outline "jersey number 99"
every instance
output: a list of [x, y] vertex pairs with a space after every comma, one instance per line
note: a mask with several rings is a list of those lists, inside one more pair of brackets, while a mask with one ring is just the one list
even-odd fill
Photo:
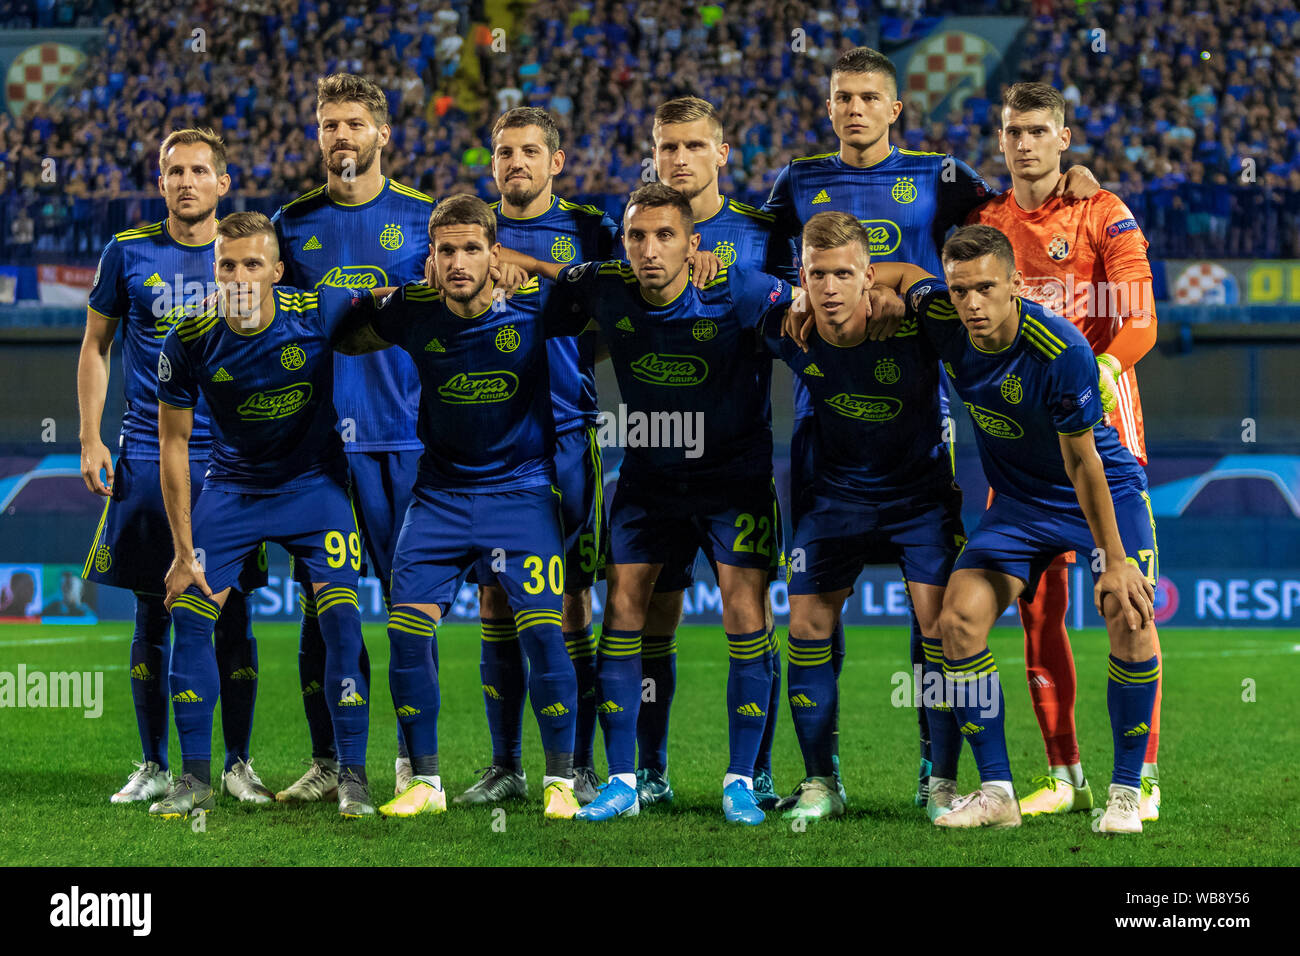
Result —
[[345, 539], [343, 532], [331, 531], [325, 535], [324, 544], [328, 556], [327, 563], [332, 568], [340, 568], [349, 562], [353, 570], [359, 570], [361, 565], [361, 548], [358, 532], [350, 532]]

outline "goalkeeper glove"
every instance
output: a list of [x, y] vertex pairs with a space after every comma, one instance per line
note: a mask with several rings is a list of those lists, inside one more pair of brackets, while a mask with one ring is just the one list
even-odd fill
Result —
[[1104, 412], [1108, 414], [1115, 412], [1118, 406], [1118, 394], [1117, 381], [1122, 373], [1121, 365], [1118, 359], [1108, 353], [1097, 356], [1099, 372], [1099, 389]]

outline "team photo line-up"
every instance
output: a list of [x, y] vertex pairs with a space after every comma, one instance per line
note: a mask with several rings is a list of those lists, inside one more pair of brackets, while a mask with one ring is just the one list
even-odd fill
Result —
[[[672, 801], [666, 746], [683, 597], [702, 549], [719, 586], [729, 655], [726, 700], [730, 750], [720, 799], [726, 821], [756, 826], [774, 809], [803, 822], [842, 816], [838, 679], [846, 648], [840, 612], [864, 565], [896, 564], [904, 573], [911, 612], [911, 662], [922, 674], [916, 804], [940, 828], [1013, 827], [1029, 816], [1093, 810], [1101, 833], [1138, 833], [1159, 814], [1160, 651], [1152, 614], [1158, 563], [1135, 365], [1156, 339], [1146, 239], [1129, 209], [1082, 167], [1060, 170], [1070, 139], [1062, 93], [1043, 83], [1018, 83], [1004, 91], [999, 138], [1013, 186], [998, 196], [962, 161], [889, 144], [900, 110], [894, 66], [878, 51], [857, 47], [834, 63], [826, 103], [839, 149], [790, 162], [759, 209], [721, 195], [726, 118], [696, 96], [665, 101], [654, 113], [654, 180], [632, 191], [621, 222], [551, 192], [566, 160], [554, 118], [537, 107], [509, 109], [490, 133], [495, 204], [465, 193], [437, 200], [382, 175], [389, 116], [384, 91], [363, 76], [336, 73], [318, 80], [318, 137], [328, 181], [275, 212], [216, 214], [230, 187], [225, 144], [211, 129], [172, 130], [160, 144], [158, 181], [167, 219], [113, 236], [94, 276], [77, 375], [84, 482], [106, 500], [82, 576], [136, 592], [130, 675], [143, 758], [112, 802], [146, 802], [152, 815], [180, 819], [216, 806], [211, 766], [214, 710], [220, 702], [225, 755], [218, 788], [245, 802], [336, 801], [342, 817], [405, 817], [447, 810], [438, 759], [438, 625], [465, 580], [479, 586], [482, 686], [493, 755], [481, 779], [452, 802], [485, 805], [528, 796], [521, 749], [524, 708], [530, 699], [544, 749], [543, 816], [599, 822]], [[267, 581], [266, 541], [288, 550], [302, 610], [298, 665], [312, 758], [302, 778], [274, 794], [254, 771], [249, 750], [259, 667], [246, 596]], [[1074, 723], [1076, 675], [1064, 622], [1074, 553], [1090, 567], [1109, 642], [1107, 696], [1115, 763], [1104, 801], [1083, 775]], [[356, 589], [366, 559], [384, 587], [398, 750], [394, 798], [377, 807], [365, 775], [371, 680]], [[1019, 799], [1009, 767], [1000, 676], [987, 636], [1003, 611], [1019, 602], [1028, 681], [1049, 764]], [[604, 502], [595, 373], [608, 360], [629, 413], [700, 425], [694, 442], [628, 443], [612, 502]], [[784, 541], [773, 476], [770, 380], [778, 358], [794, 373], [790, 541]], [[954, 469], [949, 394], [969, 410], [990, 502], [967, 536]], [[770, 767], [776, 717], [788, 705], [807, 775], [787, 796], [778, 795]], [[121, 325], [126, 404], [116, 461], [101, 437], [110, 350]], [[785, 673], [767, 591], [778, 572], [789, 582]], [[963, 739], [970, 745], [981, 786], [960, 796], [955, 781]], [[608, 589], [598, 634], [592, 618], [591, 587], [603, 575]], [[167, 762], [170, 706], [183, 752], [179, 774]], [[609, 774], [601, 784], [593, 755], [599, 723]]]

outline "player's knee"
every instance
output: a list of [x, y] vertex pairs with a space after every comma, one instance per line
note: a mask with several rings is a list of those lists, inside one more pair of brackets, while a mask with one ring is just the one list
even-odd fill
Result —
[[479, 595], [480, 611], [480, 617], [490, 619], [508, 618], [513, 616], [507, 595], [504, 589], [494, 585], [480, 587]]
[[938, 617], [938, 629], [947, 655], [953, 658], [960, 658], [969, 656], [980, 649], [980, 645], [987, 637], [987, 633], [981, 633], [980, 621], [967, 609], [955, 604], [951, 605], [946, 604]]
[[584, 590], [580, 592], [567, 592], [563, 595], [562, 612], [562, 630], [566, 632], [579, 631], [583, 630], [592, 623], [591, 602], [591, 590]]
[[682, 590], [672, 592], [657, 592], [652, 594], [648, 609], [645, 629], [646, 633], [654, 635], [664, 635], [673, 633], [679, 625], [682, 617], [684, 601]]

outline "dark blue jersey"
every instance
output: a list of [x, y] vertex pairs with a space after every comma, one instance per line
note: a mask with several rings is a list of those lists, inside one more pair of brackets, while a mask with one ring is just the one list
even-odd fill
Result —
[[[333, 201], [324, 185], [283, 206], [273, 218], [285, 267], [284, 285], [306, 289], [339, 288], [357, 292], [421, 281], [429, 248], [428, 221], [435, 201], [418, 191], [386, 178], [382, 189], [369, 201], [350, 206]], [[418, 381], [413, 364], [399, 349], [358, 356], [335, 355], [335, 403], [348, 452], [385, 451], [420, 448], [416, 425], [419, 404]]]
[[701, 234], [699, 249], [713, 253], [724, 267], [736, 265], [745, 270], [760, 271], [782, 278], [791, 285], [798, 285], [798, 276], [786, 243], [776, 240], [773, 235], [774, 215], [760, 211], [749, 205], [724, 197], [722, 205], [716, 213], [695, 223], [695, 230]]
[[[609, 259], [616, 253], [618, 225], [596, 206], [575, 204], [553, 196], [550, 207], [540, 215], [526, 219], [512, 219], [501, 212], [499, 201], [491, 205], [497, 216], [497, 238], [503, 247], [513, 249], [547, 262], [564, 263]], [[598, 414], [594, 364], [594, 335], [578, 337], [568, 336], [551, 339], [548, 344], [551, 385], [557, 435], [593, 425]]]
[[[943, 274], [938, 252], [949, 229], [963, 225], [969, 213], [993, 195], [991, 188], [968, 165], [945, 154], [913, 151], [892, 147], [888, 156], [872, 166], [861, 168], [844, 163], [837, 152], [794, 159], [778, 176], [762, 211], [773, 215], [777, 241], [785, 244], [786, 256], [799, 259], [801, 230], [814, 214], [824, 211], [843, 211], [855, 216], [867, 229], [871, 239], [870, 255], [874, 261], [913, 263], [936, 275]], [[798, 418], [812, 412], [811, 402], [796, 381], [795, 412]]]
[[609, 350], [628, 418], [638, 413], [653, 431], [658, 423], [686, 423], [685, 415], [702, 415], [703, 447], [646, 447], [629, 439], [625, 466], [679, 480], [733, 479], [770, 474], [772, 451], [770, 391], [771, 357], [761, 343], [761, 329], [771, 311], [783, 315], [791, 300], [791, 287], [783, 279], [733, 266], [724, 268], [702, 290], [689, 283], [672, 302], [658, 307], [645, 301], [629, 262], [616, 260], [565, 267], [556, 286], [560, 302], [596, 319]]
[[[89, 298], [89, 307], [101, 316], [118, 322], [121, 329], [125, 406], [118, 447], [128, 459], [159, 460], [156, 373], [159, 352], [165, 335], [180, 317], [186, 305], [196, 305], [204, 299], [214, 278], [214, 240], [201, 245], [184, 245], [170, 236], [164, 221], [115, 234], [102, 253]], [[202, 401], [197, 404], [189, 452], [193, 459], [207, 458], [212, 438], [207, 407]]]
[[383, 304], [366, 306], [374, 332], [412, 356], [420, 384], [419, 434], [424, 447], [416, 486], [465, 493], [505, 491], [553, 483], [554, 425], [546, 347], [547, 332], [542, 313], [549, 291], [534, 278], [518, 289], [511, 299], [501, 298], [478, 315], [466, 319], [449, 310], [438, 292], [424, 285], [406, 285], [389, 296]]
[[247, 334], [233, 330], [215, 307], [191, 313], [168, 332], [156, 363], [156, 399], [178, 408], [195, 408], [201, 397], [207, 401], [215, 428], [209, 469], [204, 486], [248, 493], [278, 493], [309, 485], [323, 476], [343, 473], [342, 443], [335, 429], [333, 343], [337, 330], [353, 304], [352, 292], [328, 289], [315, 294], [278, 285], [271, 293], [276, 315], [262, 330]]
[[917, 283], [906, 293], [908, 300], [930, 301], [922, 317], [922, 327], [938, 350], [957, 392], [972, 416], [985, 476], [995, 493], [1048, 508], [1079, 511], [1078, 497], [1063, 464], [1059, 436], [1092, 431], [1113, 497], [1147, 489], [1146, 474], [1120, 441], [1114, 427], [1105, 424], [1098, 384], [1098, 368], [1093, 352], [1083, 335], [1068, 321], [1026, 298], [1015, 297], [1018, 326], [1016, 337], [1004, 350], [987, 352], [974, 345], [946, 294], [933, 295], [941, 283], [932, 278]]
[[939, 403], [939, 358], [928, 338], [920, 333], [919, 320], [935, 297], [947, 303], [946, 287], [935, 280], [927, 293], [906, 299], [906, 313], [898, 332], [888, 340], [843, 347], [826, 342], [814, 329], [810, 336], [806, 353], [780, 332], [780, 315], [772, 316], [764, 333], [768, 348], [788, 363], [811, 397], [816, 411], [813, 422], [817, 487], [824, 493], [871, 503], [890, 503], [916, 495], [927, 495], [952, 485], [952, 463], [943, 435]]

